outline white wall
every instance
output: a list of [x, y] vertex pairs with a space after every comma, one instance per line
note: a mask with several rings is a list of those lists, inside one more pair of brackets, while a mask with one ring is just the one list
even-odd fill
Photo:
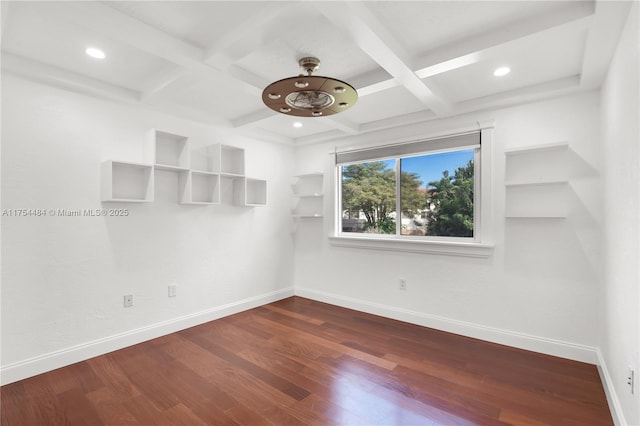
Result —
[[[638, 81], [640, 74], [639, 62], [640, 40], [638, 21], [639, 5], [635, 1], [602, 89], [602, 145], [604, 190], [602, 203], [610, 208], [605, 209], [604, 228], [604, 283], [603, 290], [604, 324], [601, 342], [602, 357], [610, 378], [611, 392], [615, 394], [619, 403], [618, 409], [628, 425], [640, 425], [640, 383], [637, 376], [639, 372], [640, 318], [638, 311], [640, 304], [640, 158], [639, 95], [640, 87]], [[626, 383], [627, 370], [630, 365], [636, 372], [636, 394], [632, 396]]]
[[[599, 173], [599, 96], [597, 91], [541, 102], [376, 133], [317, 146], [300, 147], [296, 151], [297, 173], [324, 170], [328, 178], [334, 173], [328, 153], [337, 148], [365, 142], [374, 144], [398, 140], [413, 140], [428, 134], [457, 129], [461, 124], [494, 119], [495, 123], [492, 180], [494, 207], [494, 254], [487, 259], [379, 251], [331, 246], [326, 238], [331, 229], [333, 186], [326, 183], [325, 221], [311, 220], [299, 223], [296, 241], [295, 284], [297, 294], [446, 330], [534, 350], [595, 363], [595, 348], [598, 344], [600, 282], [601, 272], [600, 250], [601, 192]], [[561, 141], [569, 142], [568, 167], [571, 171], [567, 208], [570, 213], [566, 219], [505, 219], [505, 149], [551, 143]], [[408, 291], [398, 290], [398, 278], [408, 280]]]
[[[232, 131], [194, 123], [132, 106], [117, 104], [33, 83], [10, 76], [2, 76], [2, 209], [93, 209], [114, 207], [129, 209], [129, 217], [2, 217], [2, 378], [4, 383], [50, 368], [226, 314], [292, 294], [293, 258], [289, 213], [292, 148], [237, 136]], [[268, 181], [268, 203], [267, 207], [191, 206], [178, 204], [177, 174], [156, 171], [156, 201], [149, 204], [100, 204], [100, 163], [107, 159], [142, 162], [144, 133], [149, 127], [189, 136], [195, 145], [218, 142], [246, 148], [246, 174]], [[123, 309], [123, 294], [134, 294], [134, 307]], [[177, 283], [177, 298], [167, 298], [167, 285]]]

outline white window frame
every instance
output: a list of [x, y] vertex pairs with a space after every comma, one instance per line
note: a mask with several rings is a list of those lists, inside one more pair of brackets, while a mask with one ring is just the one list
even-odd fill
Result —
[[[333, 158], [334, 213], [333, 229], [329, 238], [331, 245], [341, 247], [392, 251], [424, 253], [485, 258], [491, 256], [493, 251], [492, 234], [492, 212], [491, 167], [493, 131], [493, 122], [487, 122], [470, 129], [422, 138], [423, 141], [432, 141], [454, 136], [461, 133], [473, 131], [480, 132], [481, 144], [474, 157], [475, 165], [480, 168], [475, 175], [474, 204], [474, 236], [469, 238], [453, 237], [433, 237], [407, 236], [399, 235], [399, 229], [402, 219], [396, 218], [396, 234], [365, 234], [342, 232], [341, 227], [341, 166], [358, 162], [343, 162], [337, 164], [335, 152]], [[411, 153], [411, 155], [421, 155], [441, 152], [452, 151], [452, 149], [435, 149], [424, 152]], [[396, 181], [396, 205], [399, 205], [400, 192]], [[373, 157], [359, 162], [375, 161], [381, 158]], [[402, 158], [408, 155], [402, 156], [389, 156], [384, 159]], [[395, 168], [400, 167], [398, 160]], [[371, 147], [375, 150], [380, 147]]]

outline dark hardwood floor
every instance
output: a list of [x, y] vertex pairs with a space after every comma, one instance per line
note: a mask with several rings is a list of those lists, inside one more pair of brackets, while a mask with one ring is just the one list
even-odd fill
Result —
[[345, 309], [293, 296], [281, 301], [153, 340], [1, 387], [2, 425], [128, 425], [199, 425], [203, 424], [278, 425], [302, 424], [329, 425], [611, 425], [612, 421], [600, 379], [595, 366], [497, 345]]

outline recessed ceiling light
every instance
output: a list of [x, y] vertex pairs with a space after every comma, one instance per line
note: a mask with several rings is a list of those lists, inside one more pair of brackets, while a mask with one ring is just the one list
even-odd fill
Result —
[[300, 122], [294, 122], [293, 125], [293, 127], [298, 128], [300, 128], [304, 125]]
[[503, 66], [495, 69], [493, 75], [497, 77], [505, 76], [506, 75], [510, 73], [510, 68], [505, 66]]
[[99, 59], [103, 59], [106, 57], [105, 53], [101, 50], [96, 48], [90, 47], [85, 50], [86, 54], [94, 58]]

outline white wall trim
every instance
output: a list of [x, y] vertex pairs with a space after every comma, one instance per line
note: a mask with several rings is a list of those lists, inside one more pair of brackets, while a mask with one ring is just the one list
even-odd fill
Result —
[[404, 309], [310, 289], [295, 285], [295, 295], [343, 307], [419, 325], [478, 339], [518, 348], [593, 364], [597, 361], [597, 348], [583, 345], [490, 327]]
[[289, 287], [272, 292], [260, 295], [175, 318], [81, 344], [2, 366], [0, 370], [0, 385], [4, 385], [81, 361], [175, 332], [270, 303], [295, 295], [293, 287]]
[[421, 253], [483, 258], [487, 258], [491, 256], [493, 252], [494, 246], [490, 244], [484, 244], [472, 242], [439, 241], [419, 239], [402, 239], [398, 237], [390, 238], [385, 238], [380, 236], [374, 237], [368, 235], [348, 235], [342, 234], [338, 236], [329, 236], [329, 241], [332, 246], [363, 249], [391, 251]]
[[609, 373], [603, 356], [599, 348], [597, 348], [596, 351], [597, 361], [597, 365], [607, 400], [614, 424], [620, 426], [625, 426], [627, 425], [621, 405], [614, 387], [612, 379]]

